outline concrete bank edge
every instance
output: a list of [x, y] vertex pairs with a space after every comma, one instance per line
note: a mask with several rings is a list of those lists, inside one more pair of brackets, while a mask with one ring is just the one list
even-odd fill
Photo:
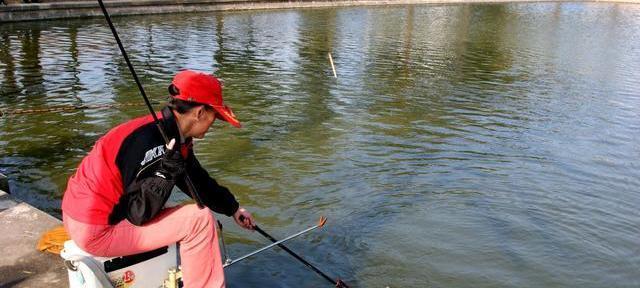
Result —
[[[639, 4], [640, 0], [595, 0], [583, 1], [579, 0], [567, 1], [545, 0], [433, 0], [331, 0], [309, 1], [300, 0], [294, 1], [248, 1], [216, 0], [115, 0], [104, 2], [111, 15], [128, 15], [157, 14], [183, 12], [203, 12], [237, 10], [272, 9], [303, 8], [357, 6], [386, 5], [429, 4], [460, 4], [467, 3], [544, 2], [575, 2], [596, 3], [601, 2], [630, 3]], [[0, 6], [0, 22], [28, 21], [67, 18], [102, 17], [97, 1], [79, 1], [75, 2], [40, 3], [28, 4], [16, 4]]]
[[68, 287], [68, 282], [64, 265], [59, 255], [37, 251], [36, 246], [41, 235], [50, 229], [61, 224], [60, 220], [28, 204], [15, 199], [4, 191], [0, 190], [0, 239], [0, 251], [3, 255], [0, 259], [0, 287], [13, 287], [17, 288], [30, 287], [49, 287], [54, 288]]

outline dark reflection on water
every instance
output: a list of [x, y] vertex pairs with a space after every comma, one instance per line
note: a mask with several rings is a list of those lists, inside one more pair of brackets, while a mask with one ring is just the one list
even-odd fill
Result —
[[[635, 5], [583, 3], [379, 7], [168, 15], [115, 18], [116, 24], [149, 95], [157, 102], [165, 100], [167, 84], [176, 70], [186, 67], [214, 72], [225, 80], [227, 99], [246, 127], [238, 130], [217, 122], [210, 136], [196, 144], [197, 155], [219, 181], [231, 187], [241, 202], [255, 213], [263, 227], [280, 238], [310, 225], [322, 214], [330, 218], [327, 228], [291, 242], [291, 246], [332, 275], [339, 275], [355, 287], [635, 287], [640, 285], [638, 166], [640, 62], [640, 9]], [[140, 101], [132, 79], [102, 19], [0, 24], [0, 109], [7, 111], [63, 105], [126, 103]], [[0, 171], [9, 175], [15, 196], [59, 216], [60, 197], [70, 174], [98, 137], [118, 123], [146, 113], [142, 105], [117, 109], [93, 109], [29, 115], [14, 115], [0, 119]], [[229, 287], [319, 287], [324, 281], [280, 252], [271, 251], [227, 269]], [[266, 243], [261, 238], [225, 224], [231, 254], [239, 256]], [[339, 78], [333, 79], [328, 54], [332, 52]]]

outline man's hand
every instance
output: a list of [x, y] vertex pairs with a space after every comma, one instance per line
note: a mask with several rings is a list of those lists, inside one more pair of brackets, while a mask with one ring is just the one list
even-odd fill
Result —
[[[236, 223], [240, 226], [244, 228], [252, 231], [255, 224], [251, 214], [243, 208], [241, 207], [234, 213], [233, 217]], [[240, 219], [241, 217], [242, 215], [242, 220]]]
[[158, 172], [156, 172], [156, 176], [161, 177], [167, 180], [177, 180], [185, 171], [185, 164], [179, 151], [174, 150], [175, 143], [175, 139], [171, 139], [167, 145]]

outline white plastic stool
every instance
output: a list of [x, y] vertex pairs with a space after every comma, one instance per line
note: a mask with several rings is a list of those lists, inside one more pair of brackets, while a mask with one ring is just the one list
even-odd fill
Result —
[[172, 283], [167, 284], [165, 279], [175, 279], [177, 274], [179, 279], [177, 249], [175, 244], [139, 254], [119, 257], [96, 257], [79, 248], [73, 241], [69, 240], [64, 243], [64, 249], [60, 252], [68, 271], [70, 288], [97, 288], [118, 287], [139, 288], [172, 286]]

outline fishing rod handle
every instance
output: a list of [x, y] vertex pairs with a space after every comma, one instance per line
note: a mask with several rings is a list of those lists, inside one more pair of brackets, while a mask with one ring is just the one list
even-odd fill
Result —
[[185, 179], [185, 182], [187, 186], [187, 189], [189, 193], [192, 197], [196, 203], [199, 209], [203, 209], [204, 205], [202, 204], [202, 200], [197, 192], [197, 191], [189, 175], [185, 173], [184, 175]]

